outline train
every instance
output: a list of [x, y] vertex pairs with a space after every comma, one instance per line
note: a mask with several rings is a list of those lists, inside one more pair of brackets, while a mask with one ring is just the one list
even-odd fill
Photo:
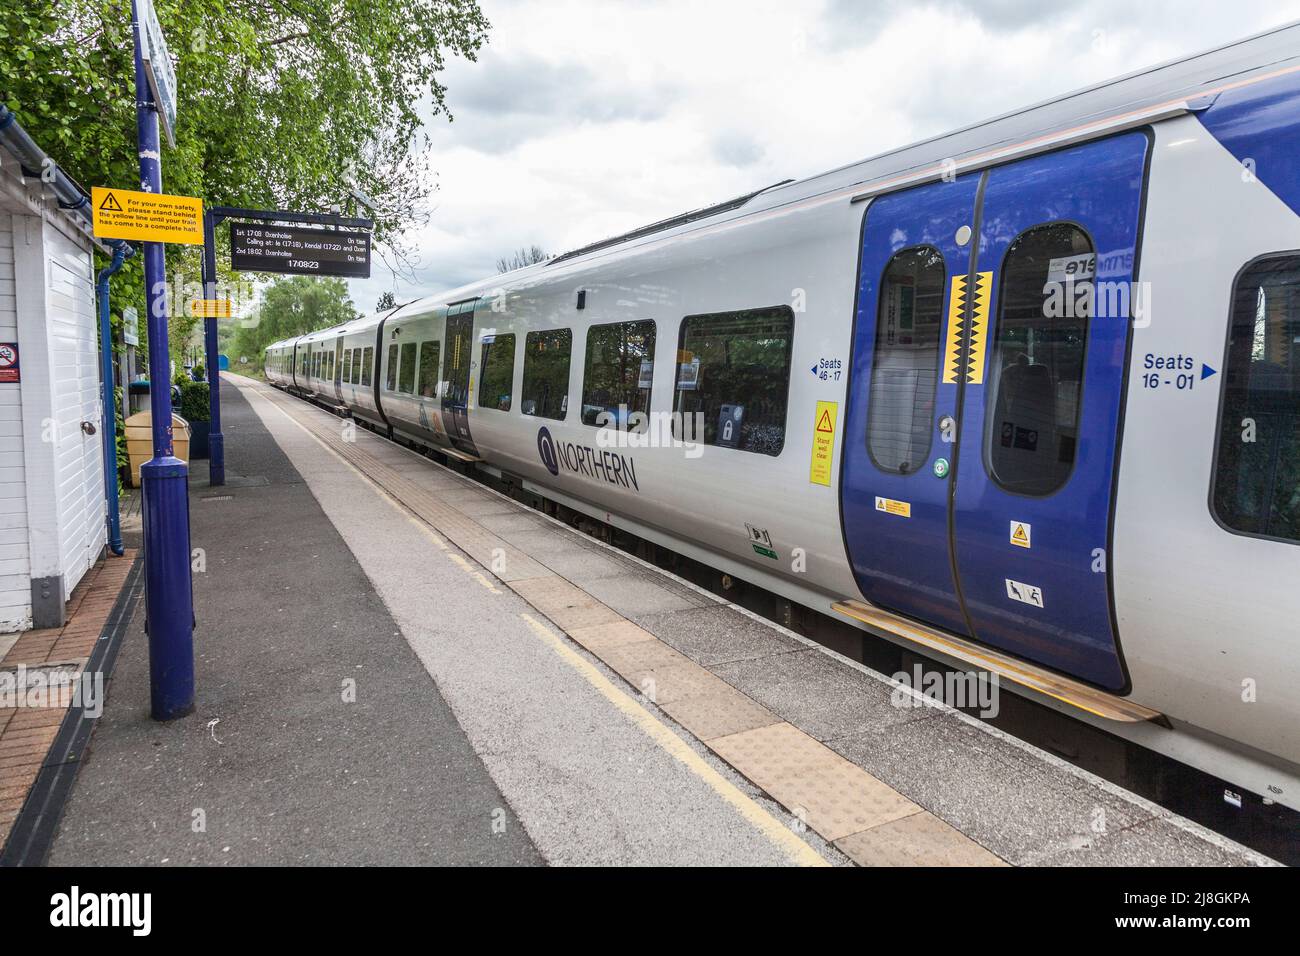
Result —
[[1004, 687], [1293, 810], [1300, 806], [1300, 27], [1297, 23], [1050, 100], [810, 178], [784, 182], [471, 284], [268, 346], [262, 361], [270, 383], [553, 501], [944, 664], [998, 674]]

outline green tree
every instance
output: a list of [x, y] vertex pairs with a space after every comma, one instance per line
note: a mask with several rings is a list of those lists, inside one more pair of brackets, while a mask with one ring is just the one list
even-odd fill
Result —
[[378, 299], [376, 306], [376, 311], [381, 312], [390, 310], [396, 307], [396, 300], [393, 291], [384, 291]]
[[[176, 67], [179, 100], [175, 148], [163, 148], [163, 184], [167, 192], [200, 196], [212, 204], [319, 211], [353, 208], [353, 190], [374, 200], [375, 240], [379, 252], [403, 262], [402, 230], [427, 218], [427, 200], [433, 188], [423, 157], [422, 120], [449, 112], [438, 75], [448, 55], [475, 59], [490, 26], [474, 0], [153, 0]], [[0, 94], [38, 144], [83, 185], [138, 187], [130, 0], [52, 0], [31, 4], [8, 2], [0, 24]], [[141, 261], [138, 255], [114, 280], [114, 302], [135, 305], [145, 318]]]
[[276, 341], [344, 323], [356, 317], [356, 310], [350, 299], [345, 280], [338, 278], [321, 278], [294, 276], [277, 280], [264, 290], [260, 304], [255, 314], [242, 320], [235, 320], [237, 325], [233, 340], [236, 362], [239, 356], [246, 356], [250, 362], [259, 363], [266, 346]]

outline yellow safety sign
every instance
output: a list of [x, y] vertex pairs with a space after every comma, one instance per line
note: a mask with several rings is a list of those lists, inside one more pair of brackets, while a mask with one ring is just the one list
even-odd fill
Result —
[[196, 299], [190, 301], [190, 312], [192, 316], [207, 318], [230, 318], [233, 314], [232, 300], [226, 299]]
[[202, 215], [204, 206], [199, 198], [97, 187], [92, 187], [93, 232], [96, 237], [121, 239], [138, 242], [161, 242], [203, 245]]
[[1032, 528], [1030, 524], [1016, 521], [1010, 521], [1010, 543], [1016, 546], [1028, 549], [1032, 547], [1031, 540]]
[[877, 496], [875, 499], [875, 509], [889, 514], [907, 518], [911, 517], [911, 507], [910, 502], [903, 501]]
[[810, 468], [810, 482], [828, 486], [831, 484], [832, 465], [838, 403], [830, 401], [818, 401], [816, 407]]

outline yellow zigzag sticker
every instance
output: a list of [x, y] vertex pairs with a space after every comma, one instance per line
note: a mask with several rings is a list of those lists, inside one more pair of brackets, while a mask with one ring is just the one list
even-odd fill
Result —
[[992, 276], [991, 271], [976, 274], [974, 299], [970, 304], [970, 330], [968, 343], [966, 325], [968, 282], [968, 275], [952, 276], [948, 320], [948, 332], [945, 346], [942, 382], [955, 383], [962, 377], [968, 384], [983, 384]]
[[967, 382], [971, 384], [982, 384], [984, 379], [985, 358], [991, 295], [992, 271], [977, 273], [974, 301], [971, 309], [972, 317], [969, 346]]

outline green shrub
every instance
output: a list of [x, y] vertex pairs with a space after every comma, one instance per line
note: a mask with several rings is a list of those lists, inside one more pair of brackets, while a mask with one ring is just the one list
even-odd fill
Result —
[[209, 385], [205, 382], [186, 381], [181, 384], [181, 398], [179, 414], [189, 422], [210, 421], [209, 399]]

